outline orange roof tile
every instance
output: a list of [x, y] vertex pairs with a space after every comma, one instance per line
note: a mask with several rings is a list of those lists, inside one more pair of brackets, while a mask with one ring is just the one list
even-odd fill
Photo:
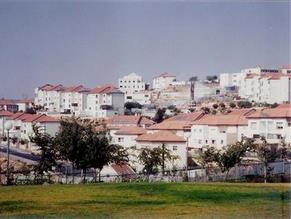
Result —
[[8, 117], [14, 114], [8, 111], [1, 110], [0, 112], [0, 116], [3, 117]]
[[181, 113], [176, 116], [170, 118], [165, 120], [162, 122], [151, 126], [149, 129], [154, 130], [182, 130], [191, 129], [191, 124], [196, 120], [202, 117], [203, 116], [203, 112], [196, 112], [192, 113]]
[[219, 126], [230, 126], [247, 125], [248, 123], [248, 122], [245, 116], [241, 115], [233, 115], [227, 114], [229, 115], [206, 115], [204, 116], [200, 119], [194, 122], [193, 121], [193, 125], [202, 125]]
[[119, 129], [119, 130], [115, 132], [115, 135], [138, 135], [145, 134], [146, 132], [146, 130], [144, 128], [140, 127], [129, 126], [127, 127], [123, 127]]
[[159, 132], [152, 133], [148, 133], [141, 135], [136, 138], [136, 141], [143, 142], [186, 142], [186, 140], [182, 137], [176, 135], [169, 131], [157, 131]]
[[123, 93], [120, 90], [113, 85], [102, 85], [104, 86], [93, 88], [95, 89], [92, 89], [90, 93], [92, 94], [105, 93]]
[[116, 115], [118, 116], [113, 116], [111, 117], [106, 121], [107, 125], [142, 125], [151, 125], [155, 123], [151, 120], [147, 118], [142, 116], [124, 115]]
[[274, 108], [270, 108], [261, 110], [251, 114], [248, 116], [246, 117], [251, 118], [285, 118], [291, 118], [291, 107], [278, 107]]

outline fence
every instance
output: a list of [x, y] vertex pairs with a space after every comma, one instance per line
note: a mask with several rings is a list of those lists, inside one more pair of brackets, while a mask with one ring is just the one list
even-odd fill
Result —
[[[180, 182], [184, 181], [197, 182], [218, 182], [225, 181], [225, 177], [226, 173], [222, 173], [220, 170], [216, 169], [211, 170], [207, 175], [205, 169], [197, 168], [198, 169], [185, 170], [165, 171], [163, 175], [162, 171], [156, 174], [146, 175], [141, 173], [137, 174], [101, 174], [100, 181], [105, 182]], [[13, 184], [31, 184], [54, 183], [70, 184], [89, 183], [99, 182], [99, 176], [96, 171], [88, 170], [85, 175], [82, 170], [71, 170], [67, 169], [65, 171], [49, 174], [41, 177], [32, 172], [28, 173], [11, 173]], [[263, 166], [262, 164], [254, 164], [250, 165], [237, 166], [231, 169], [227, 178], [230, 181], [241, 181], [262, 182], [264, 173]], [[269, 164], [270, 169], [270, 173], [268, 178], [269, 182], [291, 182], [291, 162], [277, 162]], [[0, 184], [6, 184], [6, 176], [4, 172], [0, 172]]]

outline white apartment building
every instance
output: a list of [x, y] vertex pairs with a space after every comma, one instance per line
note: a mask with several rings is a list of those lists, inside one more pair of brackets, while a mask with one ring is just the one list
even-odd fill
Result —
[[251, 114], [247, 116], [248, 120], [248, 131], [246, 134], [247, 137], [257, 139], [261, 137], [265, 137], [268, 143], [273, 144], [277, 144], [281, 143], [282, 139], [284, 139], [286, 143], [291, 144], [291, 104], [283, 104], [275, 108], [271, 108], [261, 110]]
[[124, 113], [124, 93], [122, 92], [117, 88], [112, 85], [105, 85], [91, 90], [87, 97], [87, 107], [86, 114], [89, 116], [101, 118], [108, 117], [116, 115], [123, 115]]
[[82, 85], [72, 86], [66, 87], [62, 85], [56, 85], [46, 84], [46, 85], [39, 87], [35, 89], [35, 104], [43, 107], [47, 112], [54, 113], [69, 113], [77, 115], [81, 115], [85, 111], [87, 104], [87, 96], [90, 90]]
[[267, 74], [256, 75], [252, 74], [245, 77], [239, 90], [239, 95], [243, 98], [260, 103], [264, 103], [265, 102], [270, 104], [274, 103], [278, 103], [291, 102], [291, 75], [287, 74], [277, 73]]
[[153, 89], [156, 90], [161, 90], [167, 88], [171, 85], [172, 85], [172, 83], [176, 81], [176, 76], [174, 75], [168, 74], [170, 73], [163, 73], [153, 79]]
[[231, 86], [240, 87], [242, 82], [242, 81], [246, 75], [246, 73], [245, 72], [242, 72], [238, 73], [224, 73], [220, 74], [220, 86], [221, 88], [228, 87], [233, 87]]
[[145, 89], [145, 83], [140, 75], [139, 75], [135, 73], [131, 73], [121, 78], [119, 78], [118, 84], [121, 91], [125, 93], [125, 97], [127, 94], [131, 94], [146, 90]]
[[189, 141], [189, 145], [190, 149], [192, 149], [194, 154], [198, 152], [202, 147], [207, 146], [211, 146], [220, 149], [230, 144], [236, 143], [236, 142], [241, 140], [243, 136], [246, 136], [248, 125], [248, 121], [246, 117], [254, 111], [251, 109], [244, 109], [242, 110], [236, 110], [226, 115], [205, 115], [201, 118], [193, 122], [191, 129], [191, 135]]
[[119, 82], [119, 88], [125, 95], [125, 102], [137, 102], [141, 104], [142, 105], [150, 104], [151, 102], [151, 91], [147, 90], [146, 85], [141, 76], [136, 74], [137, 73], [130, 73], [130, 74], [123, 77], [119, 79], [118, 84]]

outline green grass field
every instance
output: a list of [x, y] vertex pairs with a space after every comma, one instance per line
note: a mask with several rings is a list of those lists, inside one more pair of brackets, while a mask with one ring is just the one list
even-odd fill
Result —
[[291, 199], [290, 184], [227, 184], [223, 183], [211, 184], [199, 184], [183, 183], [177, 184], [155, 183], [150, 184], [142, 183], [103, 184], [81, 185], [52, 185], [0, 187], [0, 217], [4, 217], [8, 216], [12, 217], [31, 218], [35, 217], [78, 218], [192, 218], [291, 218], [291, 213], [290, 205]]

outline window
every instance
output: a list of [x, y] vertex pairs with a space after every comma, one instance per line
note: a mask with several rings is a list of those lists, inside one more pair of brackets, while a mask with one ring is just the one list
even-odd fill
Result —
[[202, 142], [202, 140], [198, 140], [198, 143], [201, 144]]
[[283, 129], [283, 122], [276, 122], [276, 128], [279, 129]]
[[257, 123], [255, 122], [251, 122], [250, 125], [252, 130], [256, 130], [257, 128]]
[[205, 140], [206, 145], [208, 142], [208, 140]]
[[215, 144], [215, 140], [210, 141], [213, 143], [211, 144]]
[[173, 146], [173, 151], [176, 151], [177, 150], [177, 146]]
[[254, 134], [253, 137], [254, 138], [258, 139], [259, 137], [260, 139], [260, 135], [258, 134]]
[[124, 142], [124, 138], [123, 137], [119, 137], [118, 140], [118, 142]]
[[224, 142], [222, 139], [220, 143], [223, 144]]

